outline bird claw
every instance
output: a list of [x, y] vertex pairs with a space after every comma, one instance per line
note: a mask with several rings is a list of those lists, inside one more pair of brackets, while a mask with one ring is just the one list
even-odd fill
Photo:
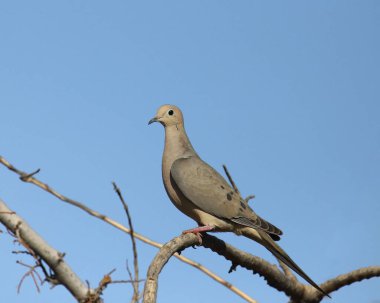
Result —
[[203, 232], [210, 231], [214, 229], [214, 227], [206, 225], [207, 226], [200, 226], [196, 228], [191, 229], [183, 231], [182, 234], [185, 234], [192, 233], [196, 235], [198, 239], [200, 245], [202, 245], [202, 236], [201, 232]]
[[200, 245], [202, 245], [203, 241], [202, 240], [202, 234], [198, 232], [199, 233], [193, 233], [197, 236], [199, 244]]

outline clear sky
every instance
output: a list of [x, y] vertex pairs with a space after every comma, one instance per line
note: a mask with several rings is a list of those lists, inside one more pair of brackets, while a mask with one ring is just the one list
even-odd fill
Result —
[[[253, 206], [257, 213], [282, 229], [285, 234], [280, 244], [317, 283], [360, 267], [380, 264], [380, 58], [380, 1], [374, 1], [106, 1], [72, 1], [1, 1], [0, 6], [0, 154], [22, 170], [31, 171], [42, 168], [38, 177], [63, 193], [126, 224], [126, 218], [110, 182], [116, 181], [128, 202], [137, 231], [157, 241], [165, 242], [196, 224], [175, 209], [166, 196], [161, 179], [161, 161], [164, 133], [160, 125], [146, 125], [161, 104], [172, 103], [183, 109], [189, 137], [201, 157], [220, 171], [222, 164], [226, 164], [243, 194], [256, 194]], [[0, 171], [0, 197], [56, 248], [66, 253], [66, 260], [81, 277], [95, 287], [105, 273], [116, 267], [115, 279], [126, 279], [125, 262], [132, 263], [130, 237], [60, 201], [31, 185], [20, 182], [16, 176], [2, 167]], [[240, 298], [194, 269], [172, 259], [159, 278], [159, 302], [243, 302]], [[73, 302], [71, 296], [60, 286], [52, 290], [46, 285], [37, 293], [30, 279], [24, 282], [20, 295], [16, 295], [16, 287], [26, 269], [14, 263], [18, 259], [28, 262], [29, 258], [10, 254], [16, 248], [7, 234], [0, 234], [1, 297], [3, 302]], [[204, 249], [187, 249], [184, 254], [205, 265], [261, 302], [286, 302], [285, 296], [269, 287], [260, 277], [240, 268], [232, 274], [227, 274], [230, 264], [220, 257]], [[332, 295], [332, 302], [380, 302], [380, 278], [349, 286]], [[275, 263], [275, 259], [255, 242], [232, 235], [219, 235], [236, 246]], [[127, 302], [131, 296], [130, 285], [113, 285], [104, 292], [105, 302]], [[157, 250], [138, 242], [141, 276]]]

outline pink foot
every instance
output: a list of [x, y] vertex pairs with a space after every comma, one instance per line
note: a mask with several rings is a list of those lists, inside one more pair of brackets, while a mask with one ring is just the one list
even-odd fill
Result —
[[183, 234], [192, 233], [198, 233], [207, 231], [211, 231], [215, 229], [213, 228], [215, 227], [207, 225], [205, 226], [200, 226], [192, 229], [186, 230], [182, 232]]
[[215, 229], [213, 228], [215, 227], [207, 225], [205, 226], [200, 226], [196, 228], [191, 229], [183, 231], [182, 234], [193, 233], [197, 236], [200, 244], [202, 244], [202, 236], [201, 232], [211, 231]]

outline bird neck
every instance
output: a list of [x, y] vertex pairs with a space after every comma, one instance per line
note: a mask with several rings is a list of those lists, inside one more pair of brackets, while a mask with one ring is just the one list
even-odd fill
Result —
[[167, 184], [171, 184], [170, 171], [174, 161], [180, 158], [191, 156], [197, 156], [188, 138], [184, 128], [183, 124], [179, 124], [175, 125], [165, 126], [165, 144], [164, 151], [162, 159], [162, 177], [164, 182], [165, 188], [170, 198], [175, 205], [179, 201], [176, 192]]
[[164, 158], [169, 157], [172, 159], [165, 159], [171, 162], [179, 158], [189, 156], [197, 155], [187, 135], [183, 123], [175, 125], [172, 125], [165, 127], [165, 137]]
[[197, 155], [192, 146], [188, 138], [184, 128], [183, 124], [179, 124], [175, 125], [165, 126], [165, 144], [163, 156], [162, 161], [162, 169], [163, 179], [170, 183], [170, 171], [174, 161], [180, 158]]

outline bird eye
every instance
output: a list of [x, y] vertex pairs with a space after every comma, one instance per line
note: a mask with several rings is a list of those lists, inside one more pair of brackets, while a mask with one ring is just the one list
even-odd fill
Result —
[[168, 112], [168, 113], [171, 117], [174, 113], [174, 111], [170, 109]]

